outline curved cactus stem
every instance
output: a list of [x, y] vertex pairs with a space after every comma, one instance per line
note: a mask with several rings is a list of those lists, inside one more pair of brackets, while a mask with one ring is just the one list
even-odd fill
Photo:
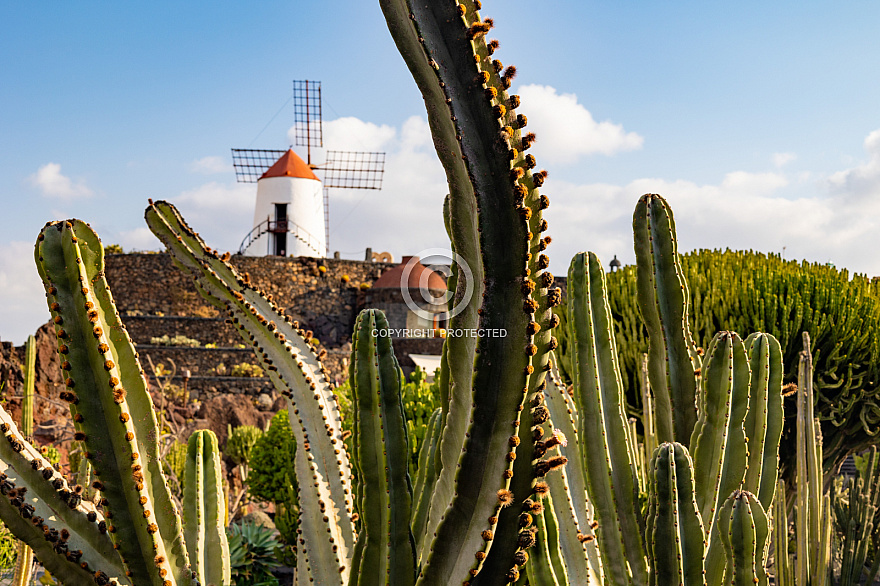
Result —
[[601, 557], [592, 527], [593, 512], [587, 497], [581, 442], [577, 430], [577, 406], [553, 370], [547, 378], [546, 403], [553, 425], [566, 437], [567, 443], [559, 447], [559, 453], [568, 458], [568, 464], [562, 469], [556, 482], [549, 483], [551, 495], [559, 522], [560, 544], [570, 583], [575, 584], [603, 584]]
[[438, 451], [442, 427], [442, 418], [441, 409], [437, 408], [430, 417], [420, 451], [416, 482], [413, 493], [412, 530], [416, 544], [417, 552], [421, 551], [422, 546], [426, 540], [426, 529], [431, 500], [433, 496], [438, 471], [434, 465], [436, 455]]
[[694, 465], [699, 472], [695, 482], [696, 499], [699, 506], [709, 544], [706, 553], [706, 572], [708, 586], [718, 586], [723, 578], [724, 554], [716, 533], [715, 517], [725, 495], [739, 489], [743, 481], [748, 457], [745, 431], [743, 426], [749, 407], [749, 388], [751, 376], [744, 344], [736, 333], [720, 332], [712, 339], [703, 361], [703, 373], [699, 398], [699, 419], [694, 429], [691, 441]]
[[689, 329], [687, 284], [683, 276], [678, 255], [673, 214], [665, 200], [657, 194], [646, 194], [639, 200], [634, 215], [633, 224], [637, 265], [637, 288], [639, 308], [649, 336], [649, 381], [654, 394], [658, 442], [677, 441], [688, 447], [697, 417], [695, 408], [696, 382], [695, 369], [699, 367], [697, 352]]
[[764, 569], [767, 541], [769, 530], [768, 519], [757, 497], [749, 492], [737, 490], [729, 496], [719, 511], [720, 537], [727, 559], [724, 575], [724, 584], [732, 586], [768, 586], [768, 577]]
[[409, 450], [405, 421], [400, 395], [401, 373], [391, 345], [390, 337], [375, 335], [390, 328], [382, 311], [368, 309], [361, 312], [356, 323], [351, 357], [352, 389], [357, 430], [355, 438], [360, 501], [361, 527], [357, 542], [363, 542], [359, 568], [353, 568], [351, 586], [368, 586], [382, 584], [407, 586], [415, 583], [416, 567], [416, 549], [410, 526], [412, 503], [412, 489], [408, 473]]
[[[472, 265], [476, 296], [481, 285], [485, 291], [478, 318], [470, 314], [483, 331], [504, 331], [506, 336], [488, 334], [477, 339], [472, 363], [461, 363], [449, 344], [449, 366], [463, 369], [461, 376], [452, 370], [453, 391], [441, 448], [443, 465], [427, 529], [433, 538], [430, 551], [422, 566], [420, 584], [447, 584], [468, 581], [482, 566], [474, 554], [490, 550], [495, 527], [488, 519], [497, 519], [500, 508], [496, 493], [509, 488], [509, 437], [519, 431], [519, 411], [523, 405], [529, 372], [531, 335], [526, 334], [531, 314], [538, 308], [522, 288], [528, 260], [528, 221], [532, 211], [518, 204], [510, 167], [523, 159], [513, 145], [519, 146], [518, 132], [502, 133], [504, 125], [518, 126], [512, 108], [508, 109], [506, 92], [499, 73], [493, 68], [485, 41], [467, 36], [472, 24], [480, 18], [474, 2], [447, 3], [395, 0], [381, 2], [391, 33], [424, 94], [437, 147], [444, 162], [450, 186], [451, 224], [455, 249]], [[479, 578], [480, 583], [505, 583], [505, 576], [492, 572]], [[476, 313], [476, 302], [466, 308]]]
[[77, 429], [83, 434], [91, 463], [101, 479], [101, 491], [113, 516], [113, 538], [134, 582], [146, 584], [190, 584], [193, 580], [183, 540], [179, 514], [171, 499], [158, 456], [156, 419], [145, 381], [132, 344], [119, 318], [103, 273], [103, 249], [96, 233], [79, 219], [47, 224], [40, 234], [35, 251], [38, 269], [43, 280], [58, 339], [63, 369], [66, 374], [66, 392]]
[[[342, 437], [341, 419], [335, 395], [324, 368], [304, 334], [275, 304], [251, 286], [227, 263], [207, 247], [198, 235], [187, 225], [174, 207], [166, 202], [154, 202], [146, 210], [146, 220], [151, 229], [166, 246], [180, 268], [192, 277], [202, 295], [210, 302], [227, 312], [233, 324], [246, 341], [252, 344], [257, 356], [273, 383], [289, 400], [288, 412], [297, 444], [295, 463], [299, 477], [315, 477], [319, 482], [298, 484], [301, 510], [308, 513], [301, 518], [302, 542], [300, 549], [312, 563], [299, 569], [319, 583], [319, 573], [328, 584], [346, 584], [351, 569], [348, 565], [354, 541], [350, 468]], [[325, 551], [337, 561], [319, 564], [316, 556]]]
[[[125, 575], [125, 569], [114, 549], [103, 515], [91, 504], [80, 499], [61, 473], [57, 472], [38, 450], [25, 441], [8, 412], [0, 408], [0, 428], [4, 436], [0, 441], [0, 517], [17, 538], [25, 542], [48, 570], [57, 576], [70, 576], [69, 585], [94, 584], [96, 571], [125, 585], [130, 583]], [[70, 535], [60, 548], [58, 540], [63, 529]]]
[[598, 537], [608, 580], [615, 584], [647, 584], [647, 569], [637, 508], [638, 498], [633, 464], [621, 399], [622, 391], [614, 344], [613, 332], [605, 289], [604, 270], [596, 255], [580, 253], [572, 260], [568, 277], [568, 296], [569, 332], [573, 348], [573, 371], [575, 395], [578, 402], [579, 435], [587, 448], [582, 453], [588, 486], [599, 524]]
[[655, 450], [650, 464], [649, 501], [646, 536], [651, 566], [651, 586], [702, 586], [706, 584], [703, 561], [705, 549], [703, 524], [697, 508], [694, 492], [694, 467], [686, 448], [679, 443], [663, 443]]
[[221, 464], [216, 435], [211, 430], [198, 430], [189, 437], [184, 476], [185, 480], [183, 498], [185, 539], [191, 563], [201, 582], [218, 586], [229, 586], [231, 582], [231, 569], [223, 509], [224, 505]]
[[762, 333], [753, 333], [744, 342], [748, 356], [751, 372], [749, 408], [744, 425], [748, 441], [748, 463], [744, 485], [745, 489], [757, 495], [765, 511], [770, 510], [775, 492], [778, 475], [779, 445], [783, 427], [782, 386], [783, 374], [782, 351], [778, 340], [771, 335]]
[[[437, 153], [447, 175], [450, 192], [447, 201], [446, 225], [454, 251], [461, 256], [473, 275], [471, 299], [465, 298], [466, 286], [456, 287], [454, 296], [450, 301], [450, 307], [461, 306], [465, 310], [450, 319], [450, 328], [472, 329], [479, 326], [478, 303], [473, 302], [481, 292], [484, 278], [478, 230], [477, 201], [457, 137], [458, 131], [451, 120], [444, 91], [438, 83], [435, 65], [427, 58], [415, 24], [410, 18], [410, 8], [406, 0], [381, 0], [380, 5], [393, 38], [425, 100], [428, 118]], [[442, 436], [436, 458], [439, 473], [426, 531], [430, 538], [425, 540], [420, 557], [422, 565], [426, 561], [436, 529], [455, 493], [456, 471], [471, 414], [472, 381], [476, 342], [474, 337], [464, 336], [445, 340], [444, 351], [449, 369], [448, 401], [443, 404]]]

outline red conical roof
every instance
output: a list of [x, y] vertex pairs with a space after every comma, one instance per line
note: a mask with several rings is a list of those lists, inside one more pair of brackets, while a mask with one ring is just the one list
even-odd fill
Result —
[[291, 149], [290, 149], [279, 158], [259, 179], [274, 177], [293, 177], [311, 179], [319, 181], [318, 177], [314, 174], [311, 168]]
[[374, 282], [372, 288], [376, 289], [385, 288], [400, 288], [402, 284], [401, 281], [405, 270], [410, 262], [413, 263], [407, 276], [407, 288], [419, 288], [423, 274], [427, 273], [426, 280], [427, 286], [429, 290], [446, 290], [447, 288], [445, 280], [442, 276], [421, 264], [419, 257], [406, 256], [402, 258], [402, 263], [382, 273], [380, 277]]

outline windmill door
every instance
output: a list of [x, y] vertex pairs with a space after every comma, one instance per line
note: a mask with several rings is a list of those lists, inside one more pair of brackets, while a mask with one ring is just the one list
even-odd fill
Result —
[[274, 247], [273, 254], [279, 256], [286, 256], [288, 228], [287, 210], [288, 204], [279, 204], [274, 204], [275, 209], [274, 234]]

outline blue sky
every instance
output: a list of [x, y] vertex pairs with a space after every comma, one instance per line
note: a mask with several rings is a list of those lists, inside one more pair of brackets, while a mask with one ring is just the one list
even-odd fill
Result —
[[[331, 191], [331, 248], [356, 259], [367, 246], [401, 255], [445, 244], [439, 207], [446, 189], [427, 134], [421, 99], [390, 38], [376, 2], [331, 1], [319, 3], [263, 1], [246, 7], [237, 2], [61, 3], [51, 6], [7, 2], [0, 4], [0, 222], [0, 338], [18, 343], [48, 317], [30, 254], [36, 234], [47, 220], [78, 217], [91, 222], [106, 243], [120, 242], [127, 249], [159, 248], [141, 220], [147, 198], [173, 200], [213, 247], [234, 250], [250, 227], [255, 186], [234, 183], [229, 148], [287, 148], [292, 121], [291, 80], [316, 79], [323, 81], [325, 144], [338, 149], [384, 150], [389, 154], [383, 192]], [[533, 152], [551, 174], [543, 190], [551, 196], [552, 270], [563, 274], [574, 251], [586, 249], [632, 261], [630, 218], [637, 196], [648, 190], [666, 195], [675, 210], [682, 248], [748, 248], [835, 265], [875, 275], [880, 269], [880, 105], [880, 5], [874, 2], [679, 3], [551, 1], [539, 4], [517, 0], [485, 0], [483, 14], [495, 20], [500, 60], [519, 69], [514, 86], [538, 139]]]

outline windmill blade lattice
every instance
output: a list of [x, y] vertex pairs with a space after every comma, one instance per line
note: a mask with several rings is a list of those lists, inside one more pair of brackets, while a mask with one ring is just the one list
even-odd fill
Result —
[[326, 187], [337, 188], [366, 189], [381, 189], [384, 170], [385, 152], [345, 151], [327, 151], [327, 159], [325, 163], [317, 168], [324, 172], [324, 183]]
[[248, 183], [255, 183], [286, 151], [280, 150], [231, 149], [234, 169], [235, 169], [237, 182]]

